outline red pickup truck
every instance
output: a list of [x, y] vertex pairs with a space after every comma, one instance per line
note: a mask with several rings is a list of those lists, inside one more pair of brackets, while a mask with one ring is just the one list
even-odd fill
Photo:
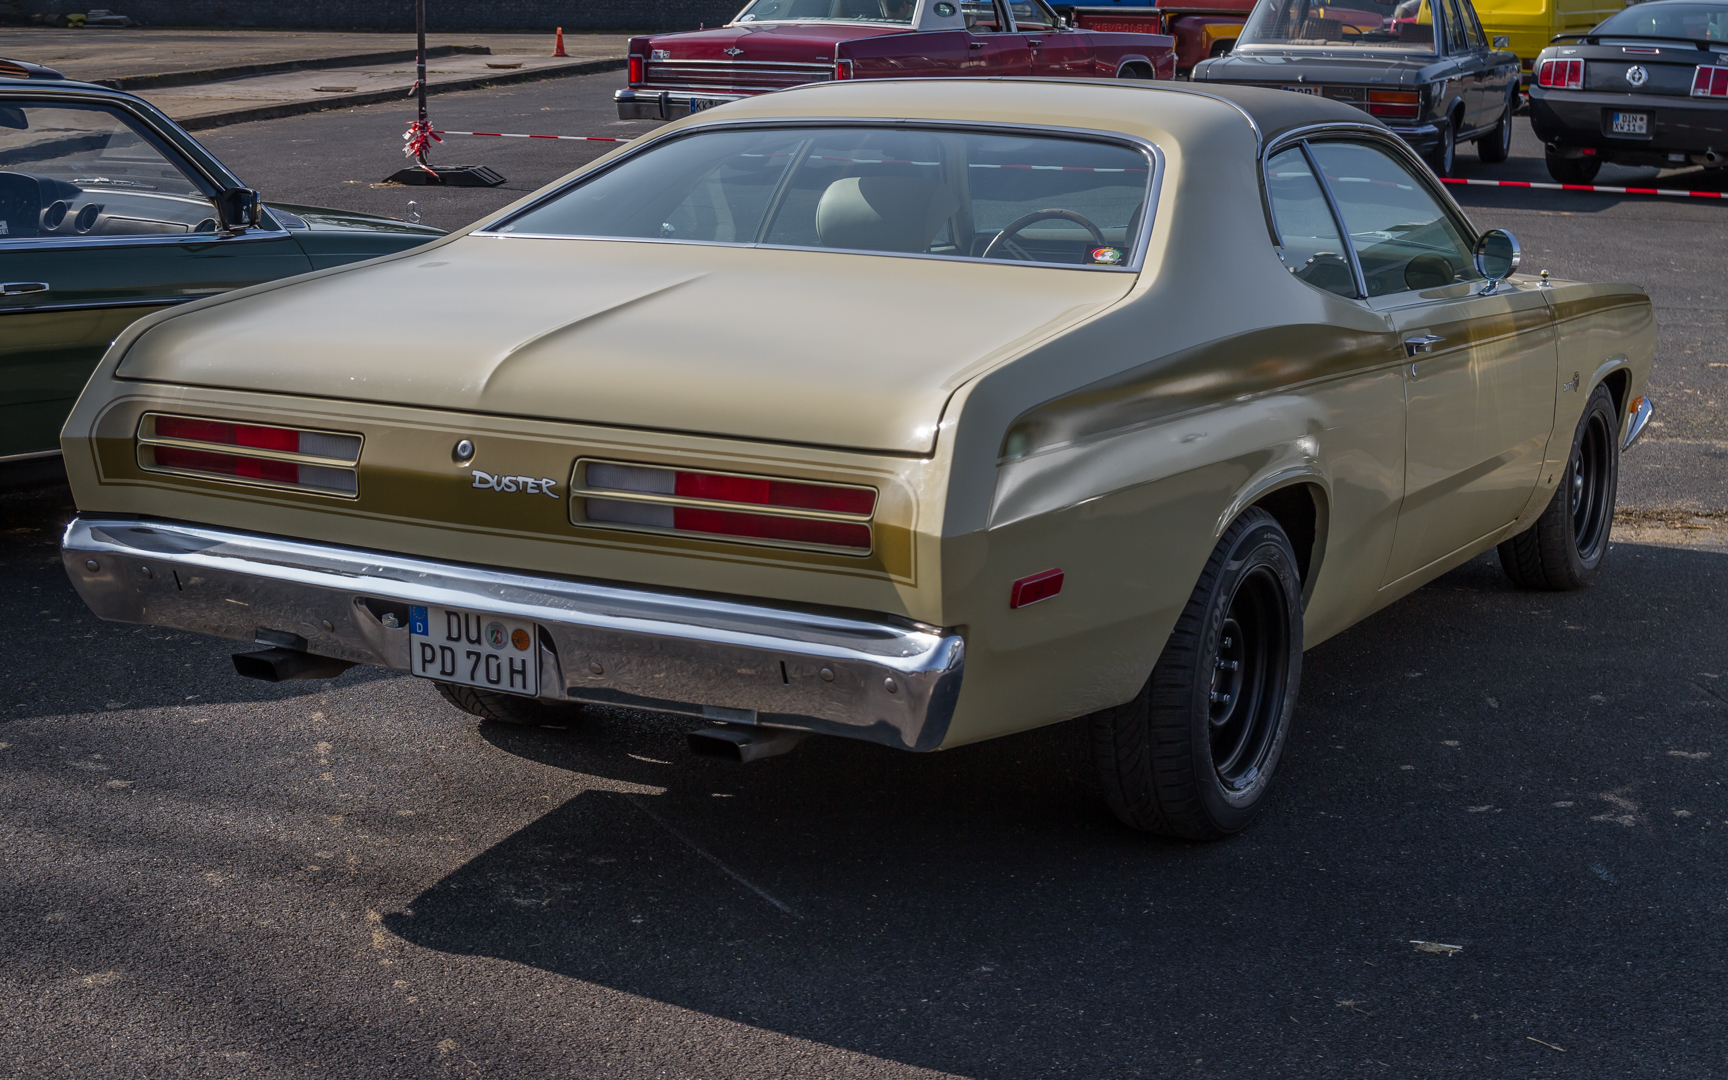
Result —
[[733, 100], [809, 82], [866, 78], [1044, 76], [1171, 79], [1176, 65], [1173, 39], [1165, 34], [1103, 32], [1072, 27], [1041, 0], [753, 0], [730, 24], [720, 28], [631, 38], [629, 45], [628, 86], [614, 95], [622, 119], [674, 119]]
[[1184, 76], [1200, 61], [1229, 52], [1256, 0], [1145, 0], [1119, 0], [1109, 6], [1075, 6], [1057, 5], [1055, 10], [1071, 24], [1081, 28], [1112, 32], [1134, 32], [1168, 34], [1175, 40], [1176, 72]]

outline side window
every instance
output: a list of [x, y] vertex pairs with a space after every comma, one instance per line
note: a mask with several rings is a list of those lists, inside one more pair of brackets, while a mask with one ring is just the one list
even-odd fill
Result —
[[963, 0], [961, 7], [967, 29], [976, 33], [991, 33], [1003, 31], [1003, 23], [997, 8], [991, 0]]
[[1424, 184], [1389, 153], [1371, 145], [1349, 142], [1318, 142], [1310, 145], [1331, 189], [1354, 248], [1371, 297], [1436, 288], [1477, 278], [1471, 255], [1471, 245]]
[[172, 235], [217, 230], [214, 204], [195, 180], [153, 146], [119, 111], [95, 105], [18, 103], [0, 106], [0, 239]]
[[1444, 35], [1447, 53], [1456, 55], [1468, 51], [1464, 30], [1464, 21], [1459, 12], [1458, 0], [1445, 0]]
[[1463, 25], [1466, 38], [1472, 48], [1487, 48], [1488, 43], [1471, 0], [1458, 0], [1463, 17]]
[[1010, 5], [1016, 31], [1032, 33], [1052, 31], [1056, 29], [1056, 22], [1053, 14], [1036, 0], [1011, 0]]
[[1317, 287], [1344, 297], [1355, 298], [1358, 294], [1343, 242], [1319, 183], [1300, 148], [1292, 148], [1275, 155], [1267, 166], [1268, 192], [1280, 245], [1280, 256], [1293, 275]]

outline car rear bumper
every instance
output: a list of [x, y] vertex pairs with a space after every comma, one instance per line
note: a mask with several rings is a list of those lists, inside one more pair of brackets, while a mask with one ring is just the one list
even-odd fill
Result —
[[171, 522], [78, 517], [66, 528], [62, 558], [74, 586], [94, 612], [103, 619], [168, 627], [403, 671], [411, 669], [407, 606], [430, 605], [532, 621], [538, 628], [542, 698], [629, 706], [736, 723], [757, 723], [850, 737], [911, 750], [934, 750], [945, 738], [959, 693], [965, 652], [960, 634], [891, 616], [538, 576]]
[[690, 116], [692, 98], [712, 102], [727, 102], [741, 99], [752, 95], [717, 93], [703, 93], [687, 91], [656, 90], [643, 88], [625, 88], [614, 92], [619, 119], [638, 119], [671, 120]]
[[[1589, 148], [1608, 152], [1600, 155], [1608, 159], [1654, 163], [1672, 153], [1701, 156], [1712, 153], [1728, 161], [1728, 101], [1667, 96], [1552, 90], [1532, 86], [1530, 96], [1530, 117], [1534, 132], [1544, 143], [1561, 148]], [[1645, 137], [1610, 134], [1606, 117], [1614, 111], [1648, 113], [1650, 133]]]

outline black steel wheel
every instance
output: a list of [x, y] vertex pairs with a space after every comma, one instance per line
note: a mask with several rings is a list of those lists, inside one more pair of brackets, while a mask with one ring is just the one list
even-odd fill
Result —
[[1437, 176], [1444, 177], [1451, 176], [1456, 164], [1456, 133], [1450, 120], [1444, 119], [1437, 123], [1438, 137], [1436, 145], [1428, 151], [1427, 158], [1428, 164]]
[[1111, 808], [1125, 824], [1144, 831], [1196, 840], [1218, 839], [1245, 828], [1263, 807], [1289, 728], [1299, 687], [1302, 649], [1301, 583], [1293, 548], [1275, 518], [1253, 508], [1231, 525], [1216, 547], [1146, 684], [1133, 700], [1090, 717], [1094, 761]]
[[500, 693], [466, 685], [435, 681], [434, 686], [446, 701], [459, 709], [490, 722], [526, 726], [567, 725], [580, 716], [585, 707], [577, 703], [557, 703], [511, 694]]
[[1508, 160], [1513, 131], [1514, 102], [1516, 93], [1515, 87], [1513, 93], [1509, 98], [1498, 123], [1488, 134], [1477, 140], [1476, 144], [1479, 160], [1486, 164], [1497, 164]]
[[1503, 570], [1514, 583], [1524, 587], [1551, 590], [1571, 590], [1585, 587], [1600, 569], [1608, 550], [1616, 499], [1619, 458], [1619, 416], [1608, 388], [1599, 385], [1591, 394], [1573, 440], [1572, 451], [1552, 500], [1531, 528], [1501, 543], [1498, 550]]
[[1550, 149], [1545, 149], [1545, 165], [1552, 179], [1557, 183], [1587, 185], [1594, 181], [1601, 168], [1601, 159], [1596, 156], [1569, 158], [1556, 153]]

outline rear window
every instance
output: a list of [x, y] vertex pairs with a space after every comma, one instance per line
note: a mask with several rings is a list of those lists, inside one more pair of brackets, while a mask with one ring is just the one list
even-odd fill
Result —
[[634, 239], [912, 254], [1107, 269], [1135, 265], [1153, 171], [1152, 156], [1137, 147], [1080, 138], [858, 126], [839, 127], [721, 129], [696, 132], [656, 144], [489, 229], [505, 235]]
[[1640, 4], [1610, 16], [1592, 32], [1598, 35], [1624, 37], [1660, 37], [1715, 42], [1728, 42], [1728, 6], [1717, 5], [1661, 4]]

